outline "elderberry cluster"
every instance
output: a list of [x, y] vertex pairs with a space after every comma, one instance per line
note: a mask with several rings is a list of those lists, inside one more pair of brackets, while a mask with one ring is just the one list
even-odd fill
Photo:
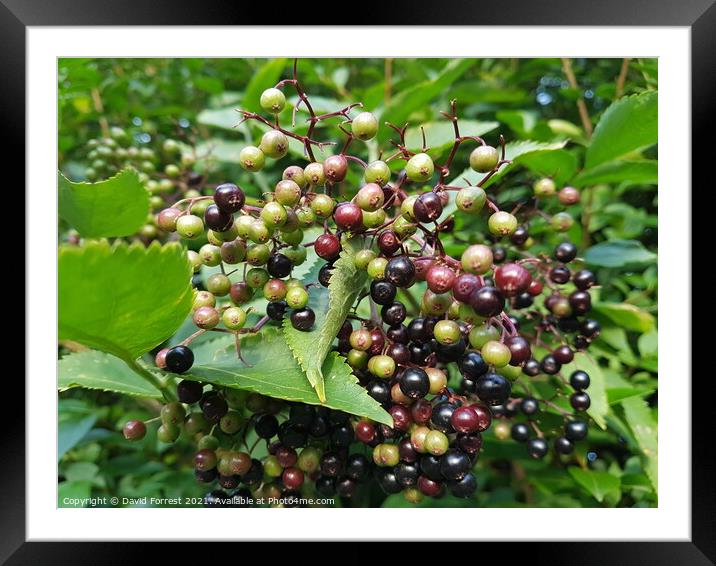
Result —
[[[262, 94], [261, 106], [272, 118], [241, 110], [243, 120], [256, 120], [270, 127], [259, 144], [241, 150], [238, 163], [248, 172], [262, 171], [268, 160], [287, 157], [290, 137], [302, 142], [309, 164], [287, 166], [271, 192], [251, 205], [239, 185], [224, 182], [210, 194], [185, 198], [157, 214], [157, 227], [186, 241], [207, 237], [208, 243], [188, 253], [196, 273], [203, 267], [219, 268], [196, 290], [192, 315], [199, 332], [214, 331], [235, 333], [239, 349], [241, 334], [258, 332], [265, 323], [288, 318], [295, 329], [318, 332], [308, 284], [292, 277], [293, 269], [306, 261], [309, 251], [323, 260], [317, 283], [329, 287], [339, 258], [349, 258], [367, 282], [335, 338], [334, 346], [367, 392], [392, 416], [392, 426], [319, 407], [244, 394], [187, 379], [177, 383], [178, 401], [162, 408], [159, 440], [174, 441], [183, 429], [198, 441], [194, 464], [198, 481], [219, 484], [207, 497], [207, 504], [218, 505], [232, 493], [289, 496], [307, 492], [351, 498], [373, 480], [388, 494], [403, 492], [409, 502], [447, 494], [470, 498], [478, 488], [474, 470], [488, 429], [498, 439], [525, 442], [529, 456], [541, 459], [549, 453], [549, 431], [540, 429], [540, 415], [549, 412], [562, 419], [561, 431], [553, 439], [555, 458], [568, 457], [587, 434], [589, 374], [574, 368], [566, 379], [561, 371], [600, 334], [599, 322], [588, 318], [595, 275], [582, 267], [576, 246], [565, 238], [551, 253], [532, 254], [531, 219], [546, 218], [554, 232], [568, 231], [574, 219], [563, 209], [547, 215], [544, 205], [570, 206], [579, 201], [579, 191], [546, 178], [535, 181], [531, 198], [510, 211], [500, 209], [484, 187], [508, 162], [503, 138], [495, 148], [476, 136], [461, 136], [454, 102], [448, 115], [455, 132], [454, 145], [445, 163], [435, 163], [427, 147], [416, 153], [406, 146], [404, 129], [388, 124], [398, 135], [395, 154], [367, 163], [347, 152], [354, 142], [374, 139], [380, 124], [369, 111], [350, 116], [355, 105], [317, 117], [295, 76]], [[487, 230], [458, 253], [447, 253], [440, 237], [454, 229], [456, 213], [475, 219], [487, 211]], [[281, 128], [278, 117], [287, 104], [282, 88], [292, 86], [311, 115], [306, 136]], [[313, 150], [328, 145], [313, 138], [316, 123], [337, 117], [347, 138], [339, 152], [318, 161]], [[175, 374], [188, 373], [194, 361], [189, 340], [158, 352], [155, 365]], [[475, 143], [468, 159], [470, 168], [483, 178], [466, 186], [449, 185], [447, 178], [460, 146]], [[245, 328], [249, 310], [243, 307], [260, 292], [269, 304], [257, 325]], [[361, 187], [345, 187], [349, 166], [361, 167], [364, 181]], [[250, 436], [266, 444], [267, 456], [258, 460], [246, 443]], [[144, 437], [146, 426], [133, 420], [124, 428], [126, 438]], [[553, 384], [557, 393], [545, 399], [533, 385], [540, 381]], [[306, 243], [307, 229], [318, 226], [322, 233]], [[358, 315], [361, 302], [367, 299], [370, 314]], [[390, 166], [396, 159], [405, 162], [399, 172]], [[350, 201], [334, 195], [352, 193]]]

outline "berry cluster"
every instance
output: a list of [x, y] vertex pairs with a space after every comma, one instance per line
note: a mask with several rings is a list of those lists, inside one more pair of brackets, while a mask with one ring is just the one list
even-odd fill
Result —
[[[461, 136], [455, 103], [445, 115], [454, 126], [454, 144], [445, 163], [435, 163], [426, 146], [416, 153], [406, 147], [405, 129], [388, 124], [398, 135], [395, 154], [367, 163], [348, 152], [353, 143], [375, 138], [379, 121], [368, 111], [351, 117], [355, 104], [325, 115], [315, 114], [295, 75], [262, 93], [260, 105], [271, 118], [241, 110], [242, 120], [255, 120], [269, 127], [259, 145], [243, 148], [238, 161], [247, 172], [261, 171], [268, 160], [286, 157], [290, 138], [302, 142], [309, 164], [290, 164], [264, 200], [249, 204], [243, 190], [232, 182], [219, 185], [211, 194], [186, 197], [157, 214], [157, 227], [186, 240], [209, 239], [197, 252], [188, 251], [196, 272], [203, 266], [219, 268], [195, 294], [193, 316], [198, 332], [177, 346], [159, 351], [156, 366], [181, 375], [194, 364], [190, 343], [200, 333], [211, 331], [234, 333], [240, 358], [240, 336], [288, 316], [294, 328], [311, 332], [317, 319], [309, 304], [311, 286], [291, 277], [293, 268], [305, 261], [310, 249], [324, 261], [317, 283], [327, 287], [347, 239], [362, 244], [353, 261], [370, 281], [357, 301], [369, 299], [371, 316], [359, 317], [357, 303], [336, 337], [335, 346], [369, 394], [392, 416], [393, 427], [319, 407], [278, 401], [183, 380], [177, 385], [178, 402], [163, 407], [160, 440], [175, 441], [182, 427], [199, 442], [194, 464], [199, 481], [218, 482], [222, 490], [290, 496], [308, 490], [349, 498], [371, 477], [388, 494], [402, 492], [410, 502], [446, 494], [469, 498], [478, 489], [474, 469], [486, 433], [495, 419], [494, 437], [526, 443], [529, 456], [544, 459], [551, 445], [539, 425], [541, 413], [550, 412], [563, 418], [563, 432], [553, 439], [555, 457], [568, 456], [587, 434], [587, 421], [581, 416], [590, 406], [588, 374], [576, 369], [565, 379], [560, 372], [600, 334], [599, 323], [586, 317], [592, 307], [589, 289], [596, 284], [595, 274], [581, 267], [576, 246], [565, 239], [549, 253], [532, 254], [531, 218], [545, 218], [555, 232], [566, 232], [574, 221], [563, 209], [549, 216], [538, 204], [572, 205], [579, 201], [579, 192], [547, 178], [535, 181], [531, 198], [507, 212], [486, 191], [487, 182], [506, 164], [504, 139], [494, 148], [477, 136]], [[487, 211], [487, 236], [454, 255], [447, 253], [440, 237], [454, 229], [455, 217], [444, 210], [453, 199], [458, 214], [475, 217]], [[311, 116], [306, 136], [280, 127], [278, 116], [286, 107], [285, 86], [293, 87]], [[331, 145], [313, 138], [317, 122], [338, 118], [346, 138], [339, 152], [318, 161], [313, 151]], [[478, 183], [456, 187], [446, 182], [453, 162], [464, 143], [475, 144], [467, 161], [474, 172], [484, 175]], [[269, 303], [258, 323], [247, 329], [247, 304], [259, 291]], [[361, 167], [365, 181], [350, 200], [335, 197], [344, 193], [349, 166]], [[532, 379], [554, 382], [558, 394], [543, 399], [531, 386]], [[268, 455], [260, 461], [245, 444], [249, 434], [266, 443]], [[128, 439], [143, 437], [144, 423], [129, 422], [123, 431]], [[208, 495], [207, 504], [221, 504], [228, 492], [219, 490]], [[318, 225], [323, 233], [306, 243], [304, 231]], [[184, 405], [198, 404], [199, 410], [186, 414]], [[402, 160], [405, 164], [397, 173], [391, 163]], [[525, 417], [511, 426], [504, 419]]]

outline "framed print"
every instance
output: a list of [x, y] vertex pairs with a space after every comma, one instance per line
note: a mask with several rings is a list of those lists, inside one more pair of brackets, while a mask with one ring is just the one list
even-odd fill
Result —
[[7, 135], [25, 140], [27, 380], [6, 380], [14, 406], [24, 406], [25, 420], [13, 416], [3, 444], [13, 463], [3, 471], [4, 529], [0, 550], [7, 564], [127, 561], [140, 556], [142, 541], [289, 541], [494, 542], [520, 558], [548, 553], [551, 563], [710, 564], [716, 556], [708, 395], [691, 371], [691, 189], [693, 174], [704, 168], [711, 118], [715, 7], [695, 0], [677, 8], [669, 3], [510, 5], [499, 12], [449, 2], [420, 15], [383, 6], [381, 22], [351, 21], [351, 26], [284, 25], [232, 7], [29, 2], [4, 2], [4, 110]]

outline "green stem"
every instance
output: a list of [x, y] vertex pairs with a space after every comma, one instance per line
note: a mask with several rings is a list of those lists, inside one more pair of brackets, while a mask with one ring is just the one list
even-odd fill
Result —
[[176, 401], [176, 397], [173, 391], [168, 387], [169, 381], [163, 381], [155, 375], [150, 372], [135, 360], [128, 359], [124, 359], [125, 363], [136, 373], [142, 377], [158, 390], [162, 395], [166, 402]]

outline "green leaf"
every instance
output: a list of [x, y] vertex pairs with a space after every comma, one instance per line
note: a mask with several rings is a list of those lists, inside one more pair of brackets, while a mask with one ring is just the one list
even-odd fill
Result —
[[242, 105], [243, 109], [255, 112], [261, 112], [260, 102], [260, 96], [265, 89], [274, 87], [279, 80], [287, 63], [287, 59], [281, 58], [277, 58], [269, 60], [254, 73], [245, 90]]
[[58, 462], [62, 456], [79, 443], [92, 428], [98, 418], [96, 414], [77, 411], [59, 411], [58, 434]]
[[284, 322], [283, 332], [289, 347], [305, 372], [310, 383], [316, 389], [319, 399], [325, 401], [326, 395], [323, 384], [322, 366], [336, 336], [367, 280], [367, 272], [355, 267], [355, 255], [361, 247], [356, 238], [351, 239], [343, 238], [343, 249], [339, 258], [334, 264], [328, 289], [321, 287], [311, 289], [310, 304], [316, 314], [315, 330], [308, 332], [304, 332], [294, 329], [287, 317]]
[[654, 160], [625, 161], [617, 160], [601, 164], [597, 166], [583, 171], [572, 180], [571, 184], [576, 187], [582, 187], [605, 183], [621, 183], [654, 185], [658, 183], [658, 162]]
[[656, 357], [658, 352], [658, 334], [655, 328], [651, 330], [651, 331], [640, 336], [638, 340], [638, 347], [640, 354], [644, 357]]
[[641, 242], [634, 240], [614, 240], [597, 244], [584, 251], [584, 257], [585, 261], [592, 266], [616, 268], [623, 268], [628, 267], [632, 268], [641, 267], [655, 262], [658, 255], [646, 249]]
[[161, 393], [127, 366], [125, 362], [114, 356], [106, 353], [94, 350], [89, 350], [84, 352], [68, 354], [58, 362], [59, 372], [58, 388], [62, 390], [77, 387], [115, 392], [130, 395], [154, 398], [162, 398]]
[[[390, 103], [386, 106], [381, 116], [381, 122], [389, 122], [399, 127], [404, 125], [412, 113], [422, 108], [435, 97], [444, 93], [449, 86], [460, 77], [476, 62], [471, 59], [452, 59], [441, 71], [438, 75], [433, 78], [419, 83], [402, 91], [391, 99]], [[384, 141], [390, 138], [394, 132], [389, 128], [384, 126], [379, 129], [379, 140]]]
[[[245, 366], [236, 355], [233, 336], [227, 336], [202, 344], [195, 349], [195, 362], [190, 374], [182, 374], [183, 378], [207, 382], [220, 386], [252, 391], [271, 397], [317, 405], [323, 404], [295, 359], [282, 333], [275, 329], [268, 328], [255, 335], [248, 335], [241, 338], [241, 353], [250, 366]], [[368, 418], [392, 427], [392, 418], [358, 383], [350, 367], [333, 351], [327, 357], [322, 367], [326, 397], [325, 406]]]
[[135, 233], [145, 223], [149, 209], [149, 194], [139, 180], [138, 172], [133, 169], [125, 169], [109, 179], [93, 183], [82, 182], [78, 183], [70, 181], [58, 172], [59, 200], [59, 216], [86, 238], [115, 237], [127, 236]]
[[562, 185], [573, 176], [577, 169], [577, 157], [572, 153], [563, 149], [545, 149], [539, 150], [531, 151], [515, 157], [514, 162], [517, 165], [522, 165], [537, 175], [542, 176], [548, 176], [553, 178], [558, 186]]
[[578, 485], [579, 485], [599, 502], [602, 503], [607, 496], [611, 495], [618, 499], [621, 494], [621, 483], [619, 478], [607, 472], [587, 470], [572, 466], [567, 470]]
[[[504, 166], [493, 176], [485, 183], [484, 187], [489, 187], [517, 167], [521, 165], [527, 167], [530, 165], [536, 166], [538, 162], [532, 158], [537, 157], [543, 159], [550, 159], [547, 154], [554, 151], [560, 151], [561, 157], [551, 161], [558, 166], [553, 170], [558, 173], [560, 169], [567, 169], [571, 167], [569, 159], [562, 154], [562, 150], [567, 142], [565, 141], [549, 143], [525, 140], [515, 142], [506, 144], [505, 158], [513, 163]], [[473, 172], [477, 182], [483, 176], [483, 174]]]
[[[435, 122], [429, 122], [421, 126], [424, 130], [428, 147], [430, 147], [431, 152], [438, 152], [446, 149], [452, 147], [454, 140], [454, 131], [452, 122], [446, 120]], [[461, 136], [481, 136], [493, 130], [499, 126], [499, 122], [493, 121], [461, 120], [459, 123]], [[406, 142], [406, 146], [409, 150], [416, 151], [422, 149], [422, 133], [421, 128], [417, 127], [407, 129], [405, 138]]]
[[605, 111], [596, 127], [590, 144], [586, 152], [585, 165], [588, 169], [657, 143], [658, 137], [658, 93], [654, 91], [648, 91], [643, 93], [623, 98], [615, 102]]
[[190, 311], [192, 299], [191, 269], [185, 250], [178, 244], [159, 245], [156, 241], [146, 249], [141, 243], [111, 245], [105, 241], [87, 243], [83, 247], [66, 246], [60, 247], [58, 284], [59, 304], [59, 338], [80, 342], [90, 347], [110, 353], [128, 362], [132, 362], [171, 336], [180, 326]]
[[605, 417], [609, 409], [606, 390], [606, 380], [602, 370], [598, 364], [589, 356], [585, 353], [581, 352], [576, 352], [574, 359], [570, 364], [563, 366], [562, 373], [569, 376], [574, 370], [583, 370], [589, 374], [591, 383], [590, 382], [589, 392], [591, 403], [590, 408], [586, 411], [589, 415], [602, 429], [606, 429]]
[[634, 305], [623, 303], [598, 303], [593, 306], [594, 311], [606, 317], [616, 324], [626, 329], [644, 333], [648, 332], [654, 328], [655, 322], [654, 316]]
[[658, 429], [657, 424], [648, 405], [644, 399], [633, 397], [623, 401], [622, 405], [627, 423], [632, 432], [641, 451], [641, 455], [646, 473], [652, 483], [654, 490], [658, 491]]

